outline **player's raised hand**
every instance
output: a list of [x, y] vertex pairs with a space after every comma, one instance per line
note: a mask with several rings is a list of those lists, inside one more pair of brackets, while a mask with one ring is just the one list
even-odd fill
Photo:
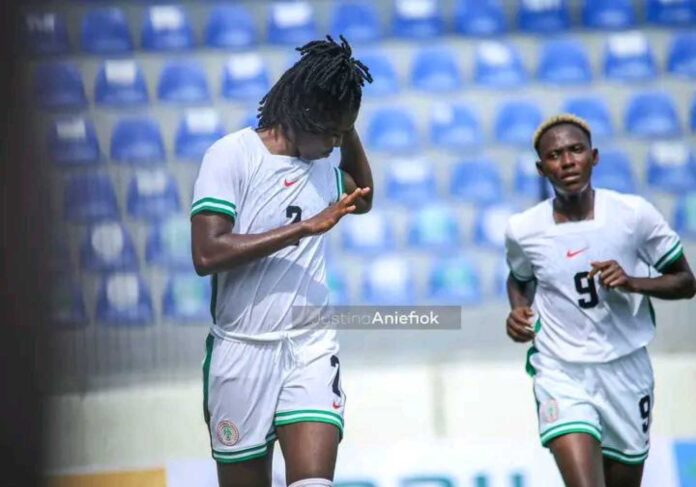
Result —
[[310, 235], [318, 235], [326, 232], [335, 226], [341, 218], [347, 214], [354, 212], [356, 209], [355, 203], [357, 199], [366, 195], [370, 192], [370, 188], [358, 188], [348, 195], [344, 194], [338, 202], [329, 206], [316, 215], [302, 222], [309, 236]]
[[631, 277], [627, 275], [621, 266], [614, 260], [610, 260], [606, 261], [598, 261], [590, 263], [592, 268], [588, 275], [588, 279], [592, 279], [595, 275], [599, 274], [599, 280], [601, 285], [608, 289], [620, 288], [628, 291], [632, 291], [631, 281]]
[[516, 342], [526, 342], [534, 339], [535, 335], [532, 320], [534, 313], [532, 309], [528, 307], [516, 307], [510, 312], [506, 321], [506, 330], [509, 337]]

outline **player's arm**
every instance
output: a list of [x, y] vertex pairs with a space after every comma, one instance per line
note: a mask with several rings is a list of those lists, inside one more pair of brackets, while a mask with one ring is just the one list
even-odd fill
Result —
[[532, 320], [534, 313], [531, 308], [536, 288], [536, 280], [522, 281], [517, 280], [511, 272], [507, 279], [506, 288], [511, 310], [506, 321], [506, 332], [511, 339], [517, 342], [526, 342], [534, 338], [534, 333], [532, 324]]
[[[343, 178], [343, 183], [346, 194], [350, 194], [358, 188], [366, 188], [373, 189], [373, 181], [372, 172], [364, 149], [357, 132], [354, 127], [350, 131], [345, 134], [341, 146], [341, 160], [339, 165]], [[355, 203], [356, 209], [354, 213], [360, 214], [369, 212], [372, 206], [373, 192], [369, 192], [357, 199]]]

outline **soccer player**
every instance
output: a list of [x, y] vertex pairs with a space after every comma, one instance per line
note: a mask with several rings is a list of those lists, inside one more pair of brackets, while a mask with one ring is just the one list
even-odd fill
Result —
[[[363, 83], [373, 81], [366, 66], [353, 58], [349, 44], [342, 37], [339, 44], [329, 37], [298, 48], [302, 58], [279, 79], [259, 104], [259, 129], [246, 128], [224, 137], [210, 147], [203, 159], [195, 185], [191, 214], [193, 261], [199, 275], [212, 275], [212, 328], [207, 340], [204, 364], [204, 416], [209, 429], [213, 457], [217, 463], [219, 484], [225, 487], [270, 486], [273, 443], [278, 438], [286, 463], [286, 481], [293, 487], [331, 486], [339, 441], [342, 435], [345, 398], [340, 385], [338, 350], [334, 330], [312, 330], [293, 319], [293, 307], [328, 305], [323, 235], [348, 213], [365, 213], [371, 209], [373, 180], [369, 163], [354, 125], [359, 112]], [[340, 148], [341, 157], [339, 169], [324, 160], [336, 148]]]
[[510, 218], [506, 231], [506, 252], [510, 273], [506, 284], [511, 308], [506, 324], [507, 335], [516, 342], [534, 341], [528, 354], [527, 371], [533, 378], [533, 388], [538, 409], [539, 431], [542, 445], [551, 449], [566, 486], [639, 487], [649, 448], [649, 429], [654, 401], [652, 368], [646, 349], [655, 332], [654, 312], [649, 298], [690, 299], [696, 292], [696, 284], [678, 237], [655, 208], [641, 197], [591, 187], [592, 168], [600, 162], [598, 150], [592, 146], [590, 129], [586, 122], [572, 115], [559, 115], [546, 120], [537, 130], [532, 141], [538, 157], [537, 171], [551, 182], [556, 196]]

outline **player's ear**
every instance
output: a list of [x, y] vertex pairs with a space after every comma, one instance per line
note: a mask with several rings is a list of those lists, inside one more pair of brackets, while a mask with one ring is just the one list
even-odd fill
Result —
[[599, 152], [597, 148], [593, 148], [592, 151], [592, 165], [595, 166], [598, 164], [600, 158], [599, 157]]
[[535, 163], [539, 176], [544, 177], [546, 177], [546, 175], [543, 169], [543, 166], [541, 160], [537, 160]]

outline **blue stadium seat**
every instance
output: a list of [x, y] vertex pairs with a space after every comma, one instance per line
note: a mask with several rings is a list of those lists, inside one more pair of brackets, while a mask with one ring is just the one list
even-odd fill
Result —
[[52, 109], [70, 109], [83, 107], [87, 103], [81, 74], [76, 66], [71, 63], [49, 62], [38, 65], [35, 70], [33, 80], [34, 96], [38, 105], [43, 108]]
[[568, 29], [570, 25], [568, 6], [565, 0], [520, 0], [517, 15], [518, 25], [522, 31], [545, 34], [546, 33], [563, 31]]
[[166, 64], [161, 71], [158, 86], [158, 96], [160, 100], [179, 103], [201, 103], [209, 100], [208, 84], [204, 70], [198, 63], [189, 61], [174, 61]]
[[480, 246], [498, 250], [504, 248], [504, 233], [508, 220], [515, 212], [513, 208], [505, 204], [498, 204], [479, 208], [475, 217], [474, 230], [474, 243]]
[[450, 48], [426, 48], [419, 51], [416, 55], [414, 59], [411, 71], [411, 83], [414, 88], [431, 92], [444, 92], [457, 90], [461, 87], [462, 81], [460, 72], [457, 65], [456, 54]]
[[199, 162], [208, 148], [216, 141], [225, 135], [224, 129], [217, 113], [211, 109], [198, 109], [194, 110], [189, 110], [181, 120], [178, 127], [175, 142], [175, 153], [178, 159]]
[[412, 151], [419, 146], [419, 138], [416, 127], [415, 121], [410, 113], [400, 108], [381, 108], [374, 112], [369, 119], [367, 133], [367, 142], [370, 147], [375, 150], [394, 152], [405, 152]]
[[669, 137], [679, 136], [681, 129], [674, 101], [667, 92], [644, 92], [635, 94], [630, 98], [625, 114], [625, 121], [626, 131], [633, 136], [650, 138]]
[[696, 22], [696, 1], [692, 0], [646, 0], [646, 15], [648, 22], [670, 26], [688, 25]]
[[[542, 178], [538, 173], [536, 166], [538, 158], [537, 153], [530, 151], [520, 152], [515, 162], [514, 183], [515, 192], [519, 195], [528, 198], [539, 199], [541, 191]], [[553, 194], [551, 191], [549, 194]]]
[[389, 218], [380, 209], [374, 209], [368, 213], [357, 218], [349, 217], [344, 219], [341, 225], [341, 240], [344, 250], [357, 253], [364, 255], [367, 254], [374, 254], [392, 250], [395, 246], [393, 224]]
[[22, 26], [22, 33], [25, 47], [31, 54], [44, 55], [51, 55], [64, 54], [70, 50], [70, 44], [66, 22], [62, 15], [54, 12], [26, 14]]
[[333, 306], [340, 306], [349, 304], [350, 301], [348, 287], [343, 270], [333, 262], [329, 262], [327, 265], [327, 285], [329, 289], [329, 303]]
[[411, 39], [425, 39], [435, 37], [441, 35], [444, 30], [444, 23], [438, 0], [394, 0], [393, 6], [392, 27], [393, 36]]
[[385, 176], [386, 196], [392, 201], [408, 205], [421, 204], [426, 201], [433, 201], [437, 196], [436, 181], [433, 166], [427, 160], [412, 158], [391, 161], [387, 167]]
[[194, 43], [193, 31], [185, 11], [180, 6], [167, 5], [165, 6], [151, 6], [146, 11], [143, 26], [141, 33], [141, 44], [143, 49], [148, 50], [176, 50], [187, 49], [193, 47]]
[[115, 221], [106, 221], [91, 226], [87, 231], [80, 250], [80, 259], [82, 268], [91, 271], [135, 271], [138, 267], [137, 257], [131, 236], [123, 225]]
[[505, 32], [507, 29], [507, 24], [504, 12], [500, 0], [458, 0], [455, 2], [454, 19], [454, 30], [459, 33], [471, 36], [491, 36]]
[[634, 25], [636, 20], [635, 13], [631, 0], [585, 0], [583, 4], [582, 13], [582, 18], [583, 24], [587, 27], [601, 29], [625, 29]]
[[222, 91], [222, 95], [226, 98], [236, 99], [246, 101], [252, 100], [256, 101], [263, 97], [270, 89], [268, 70], [262, 57], [256, 53], [240, 53], [230, 57], [223, 72]]
[[408, 305], [414, 303], [415, 289], [411, 264], [408, 260], [397, 255], [385, 255], [375, 259], [370, 264], [363, 266], [363, 299], [367, 304], [392, 305]]
[[64, 195], [64, 213], [67, 220], [82, 222], [119, 219], [119, 214], [115, 190], [112, 181], [106, 173], [90, 173], [71, 174], [66, 181]]
[[592, 73], [588, 54], [584, 46], [578, 40], [563, 39], [548, 41], [544, 44], [539, 63], [537, 74], [539, 80], [544, 82], [564, 85], [567, 84], [578, 84], [589, 83], [592, 79]]
[[660, 190], [673, 193], [681, 193], [696, 190], [696, 158], [686, 143], [674, 141], [654, 143], [649, 150], [646, 167], [646, 179], [648, 184]]
[[168, 279], [162, 299], [162, 314], [165, 319], [180, 324], [209, 324], [211, 317], [210, 309], [211, 295], [211, 289], [210, 280], [198, 276], [192, 272], [186, 273], [175, 273]]
[[427, 204], [426, 206], [420, 207], [410, 219], [408, 233], [408, 244], [416, 249], [421, 248], [437, 251], [445, 251], [457, 249], [459, 245], [459, 226], [454, 211], [449, 206], [438, 204]]
[[123, 326], [144, 326], [153, 324], [154, 316], [150, 292], [141, 277], [136, 273], [114, 273], [103, 278], [99, 289], [96, 310], [97, 321], [106, 325]]
[[522, 101], [513, 101], [503, 104], [499, 109], [496, 117], [495, 126], [495, 138], [501, 143], [521, 145], [529, 145], [531, 141], [531, 137], [538, 126], [542, 121], [542, 115], [538, 107], [538, 103]]
[[140, 165], [149, 165], [163, 162], [165, 158], [165, 151], [159, 126], [155, 120], [144, 117], [121, 118], [113, 129], [111, 137], [111, 159], [118, 162]]
[[502, 183], [498, 168], [494, 162], [486, 159], [474, 159], [461, 162], [454, 166], [450, 180], [450, 191], [451, 195], [462, 201], [469, 202], [481, 205], [493, 204], [501, 201], [503, 193]]
[[477, 116], [473, 113], [463, 104], [458, 104], [436, 103], [431, 107], [430, 126], [430, 140], [433, 145], [452, 150], [468, 149], [481, 144], [483, 140], [483, 134], [480, 122]]
[[181, 211], [179, 192], [176, 182], [172, 176], [166, 172], [158, 170], [148, 171], [143, 170], [136, 173], [129, 184], [127, 196], [127, 207], [129, 215], [135, 218], [150, 220], [164, 219]]
[[370, 42], [378, 40], [381, 36], [381, 31], [380, 20], [374, 4], [365, 0], [347, 0], [336, 3], [332, 10], [331, 17], [331, 32], [337, 38], [342, 35], [352, 43]]
[[114, 106], [129, 106], [147, 104], [149, 98], [145, 78], [141, 68], [132, 60], [110, 60], [103, 63], [96, 77], [94, 93], [95, 103]]
[[470, 261], [463, 257], [444, 257], [435, 261], [429, 275], [428, 294], [429, 299], [441, 304], [460, 305], [473, 305], [480, 304], [482, 297], [481, 281], [479, 269]]
[[632, 168], [631, 162], [628, 156], [624, 151], [616, 149], [600, 150], [599, 163], [593, 170], [592, 183], [594, 187], [609, 189], [623, 193], [630, 193], [635, 194], [637, 190], [635, 178]]
[[564, 112], [573, 114], [582, 118], [588, 122], [591, 128], [593, 140], [597, 140], [609, 138], [613, 135], [613, 126], [608, 106], [602, 98], [591, 96], [583, 96], [571, 98], [566, 100], [563, 107]]
[[259, 119], [257, 118], [258, 112], [256, 111], [252, 111], [247, 114], [242, 120], [241, 124], [238, 128], [240, 129], [248, 127], [254, 128], [254, 129], [258, 128]]
[[314, 14], [314, 10], [311, 4], [303, 0], [296, 1], [287, 1], [275, 2], [269, 6], [269, 10], [267, 27], [268, 33], [267, 32], [269, 42], [277, 44], [283, 44], [295, 46], [300, 46], [310, 41], [318, 38], [318, 34]]
[[382, 97], [395, 94], [399, 91], [399, 83], [397, 73], [392, 62], [384, 53], [375, 51], [358, 56], [365, 65], [369, 67], [370, 73], [373, 78], [372, 84], [366, 84], [363, 88], [363, 94], [368, 97]]
[[668, 70], [670, 73], [691, 78], [696, 78], [696, 34], [692, 33], [676, 33], [671, 44], [668, 57]]
[[217, 5], [211, 10], [208, 20], [205, 33], [206, 43], [209, 47], [228, 49], [240, 49], [250, 47], [257, 43], [257, 30], [252, 17], [248, 10], [244, 6], [235, 4], [229, 5]]
[[494, 88], [510, 88], [517, 87], [525, 83], [527, 79], [527, 75], [518, 50], [512, 44], [494, 41], [488, 41], [480, 43], [476, 50], [474, 79], [475, 83], [484, 86]]
[[184, 270], [190, 270], [192, 266], [190, 229], [190, 221], [188, 217], [180, 216], [174, 216], [152, 225], [147, 241], [145, 251], [145, 257], [148, 264], [160, 266], [164, 268]]
[[100, 161], [100, 148], [94, 124], [89, 120], [79, 116], [77, 117], [64, 117], [55, 121], [48, 133], [48, 146], [50, 155], [54, 162], [61, 165], [72, 165], [92, 164]]
[[87, 11], [82, 21], [81, 30], [81, 48], [83, 51], [95, 54], [111, 54], [122, 53], [132, 51], [133, 45], [126, 17], [121, 9], [116, 7], [102, 7]]
[[682, 196], [678, 199], [675, 207], [674, 224], [674, 229], [682, 238], [686, 238], [692, 240], [696, 240], [696, 190]]
[[52, 289], [50, 294], [52, 323], [61, 328], [78, 328], [87, 325], [88, 321], [81, 288], [76, 279], [66, 272], [53, 276], [52, 283]]
[[643, 33], [639, 32], [613, 33], [609, 38], [605, 48], [604, 59], [604, 74], [608, 79], [627, 82], [651, 80], [656, 77], [657, 71], [652, 50], [647, 38]]

